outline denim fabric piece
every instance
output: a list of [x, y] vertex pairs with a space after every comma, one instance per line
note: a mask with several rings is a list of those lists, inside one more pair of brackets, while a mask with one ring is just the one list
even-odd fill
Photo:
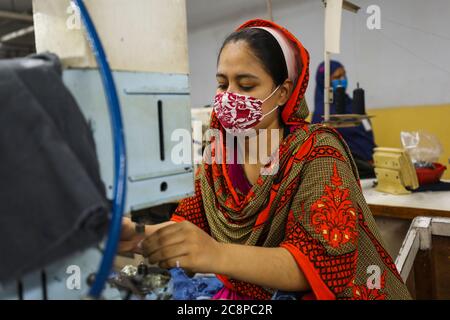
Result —
[[185, 272], [180, 268], [175, 268], [170, 270], [172, 277], [173, 291], [173, 295], [172, 299], [177, 300], [198, 300], [211, 299], [223, 286], [222, 282], [214, 276], [207, 276], [197, 275], [191, 278], [187, 276]]

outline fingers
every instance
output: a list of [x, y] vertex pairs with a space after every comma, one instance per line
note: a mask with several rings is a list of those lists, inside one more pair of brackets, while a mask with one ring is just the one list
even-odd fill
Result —
[[142, 251], [146, 254], [144, 255], [150, 256], [158, 250], [165, 247], [175, 245], [181, 243], [185, 240], [185, 236], [178, 225], [179, 224], [174, 224], [160, 229], [144, 240], [141, 245]]
[[160, 268], [169, 269], [173, 268], [178, 267], [184, 268], [186, 271], [186, 267], [189, 265], [187, 256], [178, 256], [180, 257], [176, 257], [163, 261], [160, 262], [159, 265]]
[[167, 267], [169, 264], [171, 267], [176, 265], [176, 260], [180, 260], [184, 256], [188, 254], [186, 247], [182, 244], [176, 244], [161, 248], [149, 256], [148, 257], [148, 262], [151, 264], [159, 263], [157, 264], [163, 264]]
[[121, 236], [121, 240], [126, 240], [124, 241], [131, 240], [136, 234], [134, 226], [134, 225], [129, 218], [124, 218], [122, 221]]
[[136, 241], [120, 241], [118, 245], [118, 247], [117, 251], [120, 253], [126, 253], [132, 251], [136, 247], [137, 243]]
[[140, 244], [143, 254], [148, 260], [149, 264], [157, 264], [163, 268], [172, 268], [177, 266], [177, 260], [181, 268], [188, 269], [196, 269], [196, 262], [191, 257], [195, 256], [203, 245], [203, 234], [199, 234], [199, 230], [203, 232], [192, 224], [188, 222], [181, 222], [168, 225], [154, 232], [144, 240]]
[[117, 251], [120, 253], [134, 252], [135, 253], [142, 254], [142, 250], [143, 249], [139, 248], [139, 243], [143, 242], [144, 237], [143, 235], [141, 236], [136, 236], [131, 240], [122, 240], [119, 242]]

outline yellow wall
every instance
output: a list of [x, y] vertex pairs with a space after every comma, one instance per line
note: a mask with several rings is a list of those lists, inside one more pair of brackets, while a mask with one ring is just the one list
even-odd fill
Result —
[[443, 178], [450, 179], [450, 166], [448, 162], [450, 158], [450, 104], [446, 105], [403, 107], [372, 109], [368, 109], [368, 114], [375, 116], [372, 120], [373, 127], [375, 135], [376, 144], [381, 147], [401, 147], [400, 131], [412, 131], [423, 130], [434, 134], [439, 138], [444, 150], [443, 156], [438, 160], [448, 168], [445, 172]]

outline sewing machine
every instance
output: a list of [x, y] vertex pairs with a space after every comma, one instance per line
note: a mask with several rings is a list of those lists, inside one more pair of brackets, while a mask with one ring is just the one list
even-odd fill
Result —
[[[126, 178], [126, 195], [124, 211], [130, 213], [181, 199], [193, 193], [193, 167], [192, 160], [185, 162], [172, 161], [172, 149], [180, 142], [174, 134], [175, 130], [191, 131], [191, 120], [189, 100], [186, 15], [185, 1], [135, 0], [132, 5], [120, 0], [97, 0], [86, 3], [104, 46], [115, 83], [117, 94], [120, 101], [126, 147], [128, 170]], [[50, 51], [58, 55], [64, 67], [63, 78], [65, 84], [76, 100], [94, 135], [101, 174], [109, 199], [113, 198], [114, 180], [114, 142], [108, 109], [100, 74], [85, 33], [78, 8], [69, 1], [34, 0], [33, 5], [37, 52]], [[0, 299], [85, 299], [93, 282], [103, 256], [104, 243], [100, 243], [96, 246], [79, 252], [73, 252], [68, 257], [3, 284], [0, 288]], [[151, 293], [158, 299], [170, 298], [170, 294], [167, 290], [171, 278], [164, 270], [140, 266], [130, 266], [111, 274], [102, 295], [106, 299], [123, 299], [123, 292], [144, 298]], [[120, 15], [121, 22], [115, 20]], [[191, 152], [189, 143], [187, 152]]]

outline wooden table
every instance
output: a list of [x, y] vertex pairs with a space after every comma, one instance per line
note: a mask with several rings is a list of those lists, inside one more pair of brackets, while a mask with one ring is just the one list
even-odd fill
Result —
[[450, 191], [428, 192], [419, 192], [406, 195], [395, 195], [379, 192], [373, 187], [374, 179], [366, 179], [361, 181], [364, 196], [374, 216], [392, 217], [411, 220], [418, 216], [443, 217], [450, 217]]
[[[374, 179], [361, 180], [364, 196], [378, 225], [381, 234], [391, 255], [395, 259], [398, 254], [413, 219], [419, 216], [432, 217], [441, 217], [450, 218], [450, 191], [430, 192], [419, 192], [406, 195], [395, 195], [379, 192], [373, 187]], [[406, 283], [414, 299], [450, 299], [450, 237], [433, 236], [431, 248], [419, 251], [414, 261], [414, 267]]]

